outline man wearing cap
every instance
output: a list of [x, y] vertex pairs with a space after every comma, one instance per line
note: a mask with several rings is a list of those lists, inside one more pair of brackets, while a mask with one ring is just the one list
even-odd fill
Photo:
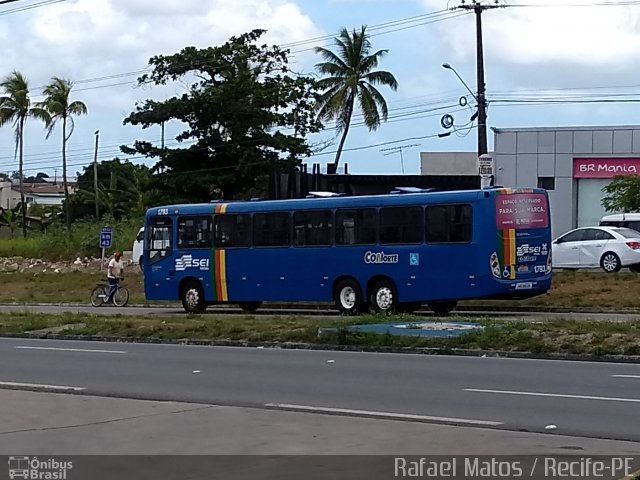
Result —
[[117, 289], [118, 284], [121, 278], [121, 274], [123, 269], [123, 265], [120, 260], [122, 256], [121, 252], [116, 251], [113, 258], [109, 261], [107, 274], [108, 282], [110, 287], [109, 292], [108, 302], [112, 301]]

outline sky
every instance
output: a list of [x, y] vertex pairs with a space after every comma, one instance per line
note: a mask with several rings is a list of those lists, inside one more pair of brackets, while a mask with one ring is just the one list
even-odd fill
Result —
[[[315, 46], [333, 47], [333, 39], [343, 26], [352, 29], [367, 24], [374, 50], [389, 49], [378, 68], [392, 72], [400, 85], [396, 92], [380, 86], [389, 106], [389, 120], [372, 133], [355, 117], [341, 161], [354, 174], [419, 174], [419, 152], [476, 151], [477, 129], [469, 120], [474, 110], [474, 98], [453, 71], [441, 67], [448, 62], [474, 93], [476, 89], [476, 35], [474, 14], [457, 8], [463, 0], [13, 0], [10, 4], [0, 0], [0, 79], [16, 70], [28, 77], [34, 103], [42, 99], [42, 88], [54, 75], [74, 81], [73, 99], [84, 101], [89, 114], [76, 119], [76, 128], [67, 146], [70, 176], [92, 162], [98, 130], [98, 159], [127, 158], [118, 147], [142, 139], [161, 144], [160, 128], [144, 129], [123, 125], [123, 119], [135, 109], [135, 104], [149, 98], [163, 99], [185, 91], [180, 82], [163, 88], [137, 86], [136, 78], [147, 71], [150, 56], [176, 53], [189, 44], [201, 48], [223, 44], [229, 37], [258, 28], [267, 29], [266, 42], [290, 47], [292, 68], [299, 73], [316, 74], [314, 66], [321, 59], [312, 51]], [[483, 3], [497, 7], [482, 13], [489, 127], [639, 125], [637, 110], [640, 93], [640, 1], [590, 0], [487, 0]], [[41, 171], [61, 176], [60, 131], [56, 129], [47, 141], [42, 125], [32, 119], [25, 130], [25, 173], [32, 176]], [[340, 137], [331, 126], [308, 140], [315, 145], [328, 144], [304, 163], [331, 163]], [[12, 130], [7, 126], [0, 128], [0, 172], [17, 171]], [[175, 123], [166, 126], [165, 143], [173, 146], [181, 125]], [[448, 137], [438, 137], [446, 131], [441, 125], [442, 114], [452, 114], [455, 124]], [[131, 161], [151, 165], [154, 161], [132, 156]], [[489, 150], [493, 145], [493, 132], [488, 132]]]

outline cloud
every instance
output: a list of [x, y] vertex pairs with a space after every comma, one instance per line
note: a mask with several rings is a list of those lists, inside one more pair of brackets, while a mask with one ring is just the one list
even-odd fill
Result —
[[[636, 60], [640, 55], [640, 13], [635, 6], [565, 6], [544, 0], [511, 0], [508, 7], [485, 11], [483, 15], [483, 32], [485, 49], [495, 61], [520, 65], [540, 64], [547, 62], [560, 62], [589, 66], [613, 66]], [[437, 26], [443, 34], [440, 41], [452, 51], [458, 60], [472, 60], [475, 56], [475, 28], [472, 13]], [[425, 7], [432, 10], [444, 7], [442, 0], [422, 0]], [[523, 8], [517, 5], [530, 5]]]
[[[256, 28], [269, 30], [264, 40], [268, 43], [292, 42], [324, 34], [293, 0], [182, 0], [178, 2], [171, 0], [71, 0], [63, 3], [49, 6], [4, 18], [0, 16], [0, 38], [12, 38], [12, 42], [4, 41], [0, 47], [4, 68], [20, 70], [30, 78], [33, 85], [41, 85], [54, 75], [62, 76], [77, 80], [138, 71], [146, 67], [149, 58], [158, 54], [173, 54], [190, 44], [200, 48], [224, 43], [231, 35], [238, 35]], [[116, 81], [135, 81], [136, 75], [121, 77]], [[122, 97], [130, 98], [132, 91], [121, 90]]]
[[[160, 139], [159, 129], [142, 130], [136, 127], [122, 126], [122, 119], [132, 112], [137, 101], [182, 93], [185, 88], [177, 83], [161, 88], [135, 87], [136, 79], [146, 67], [150, 57], [160, 54], [172, 55], [188, 45], [203, 48], [222, 44], [231, 36], [236, 36], [256, 28], [269, 30], [263, 42], [273, 44], [299, 41], [325, 34], [298, 5], [299, 0], [70, 0], [61, 3], [0, 17], [0, 57], [2, 61], [1, 79], [16, 69], [29, 79], [33, 101], [41, 100], [42, 87], [55, 75], [70, 79], [75, 82], [73, 97], [86, 103], [90, 114], [77, 120], [76, 132], [72, 140], [72, 149], [86, 149], [74, 159], [76, 164], [91, 158], [94, 130], [100, 129], [101, 154], [109, 158], [117, 154], [117, 146], [137, 138], [148, 137], [154, 141]], [[26, 132], [27, 162], [34, 169], [38, 151], [51, 153], [39, 165], [59, 163], [56, 141], [44, 142], [42, 127], [31, 120]], [[6, 164], [13, 156], [13, 141], [11, 129], [3, 127], [0, 131], [0, 158], [0, 170], [12, 170]], [[177, 133], [178, 126], [172, 129], [168, 126], [166, 136], [168, 141]], [[84, 81], [98, 78], [102, 81]]]

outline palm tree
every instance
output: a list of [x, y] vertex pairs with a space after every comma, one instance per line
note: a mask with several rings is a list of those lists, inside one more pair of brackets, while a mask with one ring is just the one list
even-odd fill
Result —
[[387, 54], [389, 50], [381, 50], [371, 53], [370, 37], [366, 32], [366, 26], [362, 26], [359, 32], [354, 29], [351, 33], [344, 27], [335, 41], [339, 54], [322, 47], [316, 47], [315, 51], [322, 56], [325, 61], [316, 65], [318, 72], [329, 76], [319, 80], [320, 87], [325, 89], [318, 102], [319, 111], [318, 116], [321, 120], [337, 119], [336, 129], [342, 135], [333, 165], [336, 172], [354, 111], [356, 99], [364, 118], [364, 124], [372, 131], [377, 129], [383, 121], [387, 121], [388, 109], [386, 101], [375, 85], [389, 86], [394, 92], [399, 86], [393, 74], [387, 71], [374, 71], [382, 57]]
[[[51, 120], [48, 126], [47, 139], [50, 136], [58, 120], [62, 120], [62, 166], [63, 182], [65, 198], [65, 218], [67, 230], [70, 228], [70, 208], [67, 172], [66, 144], [74, 131], [75, 123], [73, 119], [73, 115], [83, 115], [87, 113], [87, 107], [83, 102], [79, 101], [70, 102], [70, 94], [74, 84], [69, 80], [53, 77], [44, 90], [45, 101], [38, 103], [38, 107], [45, 109], [50, 115]], [[67, 123], [70, 122], [70, 130], [67, 135]]]
[[[19, 155], [19, 185], [21, 201], [21, 205], [26, 206], [24, 195], [23, 182], [23, 160], [24, 126], [28, 117], [32, 116], [41, 120], [47, 125], [49, 124], [49, 116], [45, 109], [38, 107], [31, 107], [28, 84], [27, 80], [21, 73], [14, 71], [0, 83], [0, 87], [4, 93], [4, 96], [0, 96], [0, 127], [12, 121], [15, 132], [15, 154]], [[22, 223], [23, 237], [27, 236], [26, 208], [22, 208]]]

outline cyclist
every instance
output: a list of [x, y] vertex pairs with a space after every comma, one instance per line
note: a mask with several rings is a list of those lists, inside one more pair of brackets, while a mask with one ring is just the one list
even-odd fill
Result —
[[121, 252], [116, 251], [113, 257], [110, 261], [108, 265], [107, 272], [107, 277], [110, 288], [107, 302], [111, 302], [117, 290], [120, 279], [121, 280], [124, 267], [120, 260], [122, 256]]

